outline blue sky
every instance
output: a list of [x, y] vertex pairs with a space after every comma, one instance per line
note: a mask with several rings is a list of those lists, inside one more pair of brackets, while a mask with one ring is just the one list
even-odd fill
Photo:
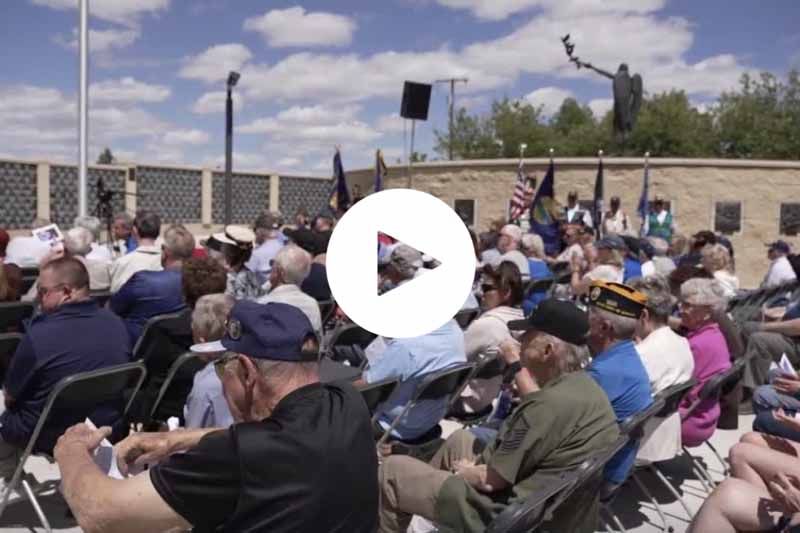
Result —
[[[221, 165], [224, 151], [224, 81], [230, 68], [241, 72], [236, 115], [235, 168], [303, 174], [329, 175], [333, 146], [341, 145], [345, 169], [371, 166], [375, 148], [383, 148], [390, 163], [404, 155], [403, 122], [397, 117], [403, 80], [428, 81], [455, 76], [467, 76], [470, 83], [458, 86], [457, 103], [477, 112], [486, 110], [495, 97], [525, 98], [552, 113], [566, 96], [574, 96], [600, 114], [611, 106], [609, 81], [568, 65], [558, 36], [571, 33], [578, 56], [612, 71], [623, 60], [644, 77], [645, 90], [652, 93], [677, 88], [685, 90], [696, 104], [707, 107], [722, 90], [735, 86], [741, 73], [768, 70], [780, 75], [800, 65], [800, 3], [795, 0], [748, 1], [738, 0], [383, 0], [293, 2], [242, 0], [91, 0], [91, 158], [108, 145], [120, 160], [168, 164]], [[75, 161], [77, 119], [76, 0], [4, 0], [0, 21], [0, 48], [4, 53], [0, 75], [0, 156]], [[432, 155], [433, 128], [447, 128], [447, 92], [443, 86], [434, 90], [429, 121], [418, 125], [417, 149]]]

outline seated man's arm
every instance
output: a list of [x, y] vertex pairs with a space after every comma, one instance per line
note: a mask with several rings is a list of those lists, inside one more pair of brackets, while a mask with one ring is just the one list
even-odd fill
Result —
[[780, 333], [790, 337], [796, 337], [800, 336], [800, 318], [777, 322], [765, 322], [761, 324], [761, 331]]
[[463, 477], [466, 482], [478, 491], [485, 493], [490, 493], [504, 490], [510, 486], [510, 483], [506, 480], [492, 468], [486, 465], [471, 465], [469, 466], [464, 466], [457, 470], [457, 475]]
[[407, 349], [402, 345], [396, 342], [390, 342], [384, 352], [370, 362], [368, 369], [363, 373], [361, 378], [354, 383], [357, 387], [360, 384], [369, 384], [391, 378], [404, 379], [408, 376], [410, 370], [409, 367], [411, 356]]
[[147, 472], [124, 480], [118, 480], [107, 477], [95, 464], [90, 453], [110, 432], [110, 427], [94, 431], [82, 424], [69, 429], [60, 439], [54, 452], [61, 472], [63, 494], [81, 527], [86, 531], [106, 531], [120, 533], [139, 531], [164, 531], [174, 529], [188, 529], [192, 526], [168, 505], [155, 489]]

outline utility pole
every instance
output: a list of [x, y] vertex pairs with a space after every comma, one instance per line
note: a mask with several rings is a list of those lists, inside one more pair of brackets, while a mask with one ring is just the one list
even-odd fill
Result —
[[89, 135], [88, 116], [88, 90], [89, 48], [89, 0], [80, 0], [79, 5], [79, 119], [78, 180], [78, 216], [87, 216], [88, 151], [88, 139]]
[[455, 84], [459, 82], [466, 83], [468, 82], [468, 78], [451, 78], [447, 79], [436, 80], [435, 83], [450, 83], [449, 116], [449, 135], [448, 133], [449, 141], [449, 160], [453, 160], [453, 138], [454, 116], [455, 88]]

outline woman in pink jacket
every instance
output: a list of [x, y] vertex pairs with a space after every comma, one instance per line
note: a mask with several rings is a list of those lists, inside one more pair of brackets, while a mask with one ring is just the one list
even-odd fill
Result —
[[696, 400], [702, 388], [713, 376], [729, 369], [731, 365], [729, 349], [719, 327], [712, 317], [715, 310], [723, 310], [726, 304], [723, 289], [715, 279], [692, 278], [681, 285], [680, 315], [682, 325], [688, 330], [687, 336], [694, 359], [694, 377], [698, 383], [684, 398], [679, 408], [682, 420], [682, 444], [688, 447], [698, 446], [710, 438], [715, 431], [720, 413], [719, 398], [710, 398], [699, 404], [686, 419], [686, 414], [690, 405]]

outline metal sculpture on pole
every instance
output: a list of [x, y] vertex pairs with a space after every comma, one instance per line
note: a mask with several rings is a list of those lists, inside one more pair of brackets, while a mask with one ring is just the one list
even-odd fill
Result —
[[574, 54], [575, 44], [570, 41], [570, 35], [566, 34], [562, 39], [568, 59], [575, 64], [578, 69], [587, 68], [612, 80], [614, 103], [613, 111], [614, 115], [614, 133], [619, 141], [625, 142], [635, 126], [636, 120], [642, 103], [643, 93], [643, 84], [642, 77], [638, 74], [630, 75], [627, 63], [620, 63], [617, 72], [613, 74], [597, 67], [588, 62], [581, 61], [579, 57]]

